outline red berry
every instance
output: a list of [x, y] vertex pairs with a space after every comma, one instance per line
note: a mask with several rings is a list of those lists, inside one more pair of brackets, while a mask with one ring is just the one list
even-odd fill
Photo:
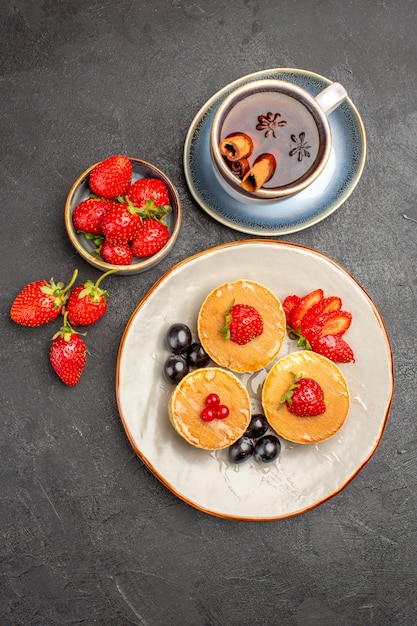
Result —
[[113, 269], [100, 276], [98, 280], [94, 283], [90, 280], [81, 285], [77, 286], [71, 293], [66, 306], [66, 310], [68, 314], [68, 320], [72, 326], [83, 325], [89, 325], [99, 320], [105, 313], [107, 309], [107, 300], [108, 292], [100, 288], [101, 281], [108, 275], [114, 273]]
[[312, 342], [312, 350], [317, 353], [328, 358], [334, 362], [346, 363], [355, 362], [354, 352], [348, 343], [339, 335], [326, 335]]
[[116, 155], [108, 158], [96, 165], [91, 172], [89, 178], [89, 184], [92, 192], [98, 196], [105, 198], [115, 198], [127, 192], [131, 183], [132, 173], [132, 163], [127, 157], [120, 155]]
[[54, 335], [52, 345], [50, 351], [50, 361], [53, 368], [57, 374], [66, 385], [73, 386], [77, 384], [83, 371], [86, 361], [86, 346], [84, 341], [80, 335], [73, 330], [67, 321], [67, 314], [65, 313], [63, 327]]
[[72, 219], [74, 227], [77, 231], [99, 235], [102, 235], [102, 218], [107, 211], [113, 204], [113, 200], [105, 200], [93, 198], [88, 198], [77, 205], [73, 212]]
[[201, 414], [201, 418], [205, 421], [211, 421], [215, 419], [216, 415], [216, 410], [208, 407], [206, 407], [202, 410]]
[[220, 398], [217, 394], [213, 393], [212, 393], [207, 396], [207, 397], [205, 402], [206, 406], [211, 408], [216, 407], [218, 407], [220, 403]]
[[324, 394], [322, 389], [318, 382], [311, 378], [303, 377], [298, 378], [294, 373], [294, 381], [290, 386], [282, 398], [280, 403], [280, 407], [285, 403], [289, 412], [300, 417], [307, 417], [318, 416], [325, 412], [326, 408], [324, 400]]
[[42, 280], [32, 282], [25, 286], [16, 297], [11, 307], [10, 312], [11, 319], [18, 324], [31, 327], [39, 326], [52, 321], [57, 318], [68, 298], [68, 293], [79, 271], [75, 270], [71, 280], [66, 287], [63, 282], [55, 283], [52, 278], [50, 282]]
[[111, 264], [116, 265], [130, 265], [133, 259], [133, 254], [131, 248], [129, 244], [113, 244], [106, 240], [101, 244], [101, 255], [104, 261]]
[[133, 183], [126, 193], [129, 200], [138, 208], [145, 208], [148, 202], [153, 202], [155, 206], [170, 206], [170, 198], [168, 189], [166, 185], [162, 180], [155, 178], [142, 178]]
[[228, 407], [225, 405], [219, 405], [216, 409], [216, 417], [219, 419], [223, 419], [227, 418], [230, 412]]
[[169, 232], [167, 227], [156, 219], [148, 218], [143, 220], [132, 242], [132, 249], [134, 256], [141, 258], [150, 256], [154, 254], [164, 247], [169, 238]]
[[141, 225], [140, 218], [130, 205], [122, 203], [114, 203], [112, 207], [104, 214], [102, 221], [102, 230], [105, 237], [110, 243], [117, 244], [125, 244], [131, 242], [137, 233]]
[[263, 330], [263, 321], [261, 315], [253, 306], [245, 304], [235, 304], [226, 311], [225, 320], [225, 326], [219, 331], [224, 335], [225, 339], [229, 339], [239, 345], [243, 345], [251, 341], [258, 336], [262, 334]]
[[317, 289], [307, 294], [307, 295], [300, 299], [299, 303], [292, 309], [290, 316], [290, 326], [294, 329], [299, 329], [303, 318], [311, 308], [313, 306], [323, 299], [323, 289]]

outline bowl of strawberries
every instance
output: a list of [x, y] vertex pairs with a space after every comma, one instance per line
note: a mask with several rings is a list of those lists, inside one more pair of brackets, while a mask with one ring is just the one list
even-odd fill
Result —
[[166, 256], [173, 246], [179, 233], [181, 221], [181, 207], [178, 192], [168, 177], [159, 169], [146, 161], [121, 155], [113, 155], [87, 168], [72, 185], [65, 204], [65, 226], [71, 242], [82, 257], [93, 266], [102, 271], [114, 270], [123, 275], [135, 274], [146, 270], [153, 266]]

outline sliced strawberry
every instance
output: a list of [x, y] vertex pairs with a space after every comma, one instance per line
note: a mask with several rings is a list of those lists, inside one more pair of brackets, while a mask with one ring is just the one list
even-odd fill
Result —
[[301, 298], [299, 296], [295, 295], [290, 295], [285, 298], [285, 299], [283, 303], [283, 308], [285, 313], [287, 324], [290, 324], [290, 321], [291, 313], [295, 307], [295, 306], [299, 304]]
[[294, 329], [299, 329], [303, 318], [310, 309], [321, 300], [323, 299], [323, 289], [318, 289], [311, 292], [302, 298], [301, 297], [300, 301], [293, 309], [290, 316], [290, 326]]
[[324, 320], [320, 318], [330, 312], [340, 310], [342, 302], [340, 298], [336, 296], [331, 296], [320, 300], [307, 311], [301, 321], [301, 333], [310, 343], [320, 334]]
[[352, 319], [352, 313], [345, 311], [331, 311], [326, 313], [318, 318], [317, 323], [321, 325], [320, 338], [329, 335], [343, 335], [350, 326]]
[[334, 362], [339, 362], [344, 363], [355, 362], [354, 354], [352, 349], [346, 341], [339, 335], [327, 335], [312, 342], [312, 347], [313, 351], [328, 358]]

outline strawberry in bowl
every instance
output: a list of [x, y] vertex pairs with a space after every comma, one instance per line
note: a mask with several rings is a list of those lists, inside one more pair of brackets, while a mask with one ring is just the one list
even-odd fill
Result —
[[65, 226], [71, 242], [82, 257], [92, 265], [101, 271], [116, 270], [118, 274], [126, 275], [139, 273], [153, 266], [168, 254], [177, 239], [180, 227], [182, 214], [179, 196], [175, 186], [163, 172], [153, 165], [140, 159], [127, 157], [123, 155], [112, 155], [87, 169], [79, 176], [71, 188], [66, 201], [65, 210]]

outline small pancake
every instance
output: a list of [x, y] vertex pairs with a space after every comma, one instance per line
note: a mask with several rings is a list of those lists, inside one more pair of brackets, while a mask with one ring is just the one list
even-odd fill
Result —
[[[238, 280], [234, 282], [221, 284], [207, 296], [200, 309], [198, 320], [198, 334], [204, 349], [213, 361], [218, 365], [240, 373], [257, 371], [267, 366], [278, 354], [281, 348], [285, 337], [286, 327], [285, 313], [279, 300], [268, 288], [256, 282], [249, 280]], [[263, 333], [243, 346], [229, 340], [225, 339], [220, 330], [225, 324], [225, 312], [234, 304], [247, 304], [256, 308], [263, 320]]]
[[[343, 425], [349, 412], [350, 398], [348, 387], [344, 375], [336, 364], [325, 357], [311, 351], [304, 350], [288, 354], [273, 365], [264, 382], [262, 393], [262, 403], [265, 415], [271, 427], [277, 434], [290, 441], [303, 444], [309, 444], [323, 441], [333, 436]], [[279, 408], [281, 399], [294, 381], [293, 374], [314, 379], [323, 388], [326, 410], [322, 415], [307, 417], [299, 417], [290, 413], [285, 404]]]
[[[187, 442], [196, 447], [211, 450], [226, 448], [239, 439], [248, 427], [251, 417], [251, 405], [249, 396], [243, 384], [230, 372], [214, 367], [197, 369], [185, 376], [176, 387], [171, 396], [168, 407], [170, 420], [175, 429]], [[210, 393], [216, 393], [220, 398], [220, 403], [229, 407], [229, 415], [224, 419], [217, 419], [207, 422], [201, 418], [201, 413], [205, 406], [205, 400]]]

